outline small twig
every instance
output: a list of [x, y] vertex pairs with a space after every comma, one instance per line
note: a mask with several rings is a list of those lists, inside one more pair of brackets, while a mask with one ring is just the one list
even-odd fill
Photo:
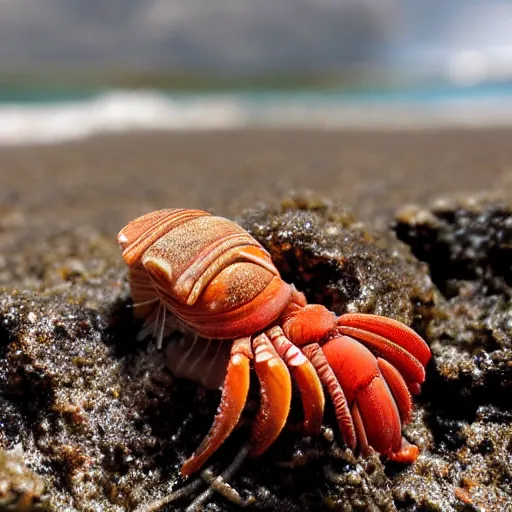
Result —
[[[249, 450], [248, 446], [244, 446], [240, 451], [233, 461], [223, 473], [217, 477], [213, 477], [209, 468], [202, 472], [202, 478], [211, 485], [202, 493], [187, 507], [186, 512], [198, 512], [203, 504], [213, 496], [214, 492], [218, 492], [227, 499], [242, 507], [246, 506], [248, 503], [241, 498], [237, 491], [236, 491], [226, 482], [232, 478], [236, 471], [240, 468], [248, 454]], [[253, 500], [248, 500], [250, 504]]]
[[197, 491], [203, 482], [207, 482], [210, 486], [204, 491], [187, 507], [186, 512], [199, 512], [201, 506], [217, 492], [230, 501], [242, 507], [244, 507], [253, 502], [254, 498], [250, 498], [246, 501], [240, 496], [238, 492], [227, 483], [241, 466], [248, 454], [249, 449], [246, 445], [240, 451], [233, 461], [220, 476], [214, 476], [210, 468], [205, 469], [201, 474], [201, 476], [182, 488], [177, 490], [158, 500], [154, 501], [148, 505], [143, 505], [136, 508], [134, 512], [156, 512], [166, 505], [182, 498], [189, 496]]

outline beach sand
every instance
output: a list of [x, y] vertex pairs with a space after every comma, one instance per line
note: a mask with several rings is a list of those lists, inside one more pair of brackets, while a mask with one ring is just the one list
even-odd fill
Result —
[[295, 191], [312, 190], [355, 211], [356, 216], [370, 223], [389, 220], [394, 210], [406, 203], [425, 203], [432, 199], [456, 193], [466, 194], [512, 190], [512, 129], [419, 132], [257, 131], [198, 133], [139, 133], [105, 136], [61, 145], [0, 148], [0, 206], [14, 211], [29, 221], [36, 220], [47, 226], [73, 223], [97, 226], [108, 233], [115, 233], [128, 219], [156, 208], [181, 207], [211, 209], [217, 214], [235, 216], [246, 208], [252, 208], [260, 202], [272, 203]]

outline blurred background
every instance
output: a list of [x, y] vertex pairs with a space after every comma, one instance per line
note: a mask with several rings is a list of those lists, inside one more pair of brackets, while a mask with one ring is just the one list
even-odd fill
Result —
[[512, 124], [512, 0], [218, 0], [212, 3], [205, 0], [87, 0], [0, 0], [0, 144], [45, 143], [81, 137], [103, 132], [151, 129], [219, 129], [252, 126], [308, 127], [363, 127], [394, 128], [457, 125], [472, 126]]

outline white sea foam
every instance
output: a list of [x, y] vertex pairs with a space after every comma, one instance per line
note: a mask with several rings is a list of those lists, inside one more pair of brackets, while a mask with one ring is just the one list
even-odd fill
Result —
[[0, 144], [52, 143], [81, 138], [101, 133], [131, 131], [129, 130], [217, 129], [237, 127], [244, 124], [244, 109], [234, 99], [206, 98], [197, 101], [187, 100], [181, 101], [158, 93], [113, 91], [89, 100], [40, 104], [0, 104]]
[[465, 98], [436, 101], [413, 100], [399, 101], [367, 100], [317, 94], [274, 94], [261, 97], [241, 94], [195, 95], [174, 96], [151, 91], [141, 92], [112, 91], [88, 100], [35, 104], [16, 104], [0, 103], [0, 145], [45, 144], [83, 138], [97, 134], [141, 130], [213, 130], [252, 127], [378, 129], [403, 129], [453, 127], [512, 126], [512, 96]]

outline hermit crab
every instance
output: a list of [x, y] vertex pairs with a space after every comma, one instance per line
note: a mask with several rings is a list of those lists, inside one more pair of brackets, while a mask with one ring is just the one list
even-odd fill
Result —
[[[207, 383], [217, 382], [219, 374], [223, 380], [220, 404], [212, 426], [202, 443], [182, 466], [182, 474], [187, 476], [196, 473], [229, 436], [238, 423], [248, 395], [251, 368], [256, 372], [260, 388], [260, 406], [252, 427], [249, 443], [249, 455], [256, 457], [265, 452], [281, 432], [288, 418], [292, 395], [292, 377], [299, 389], [302, 403], [304, 436], [318, 433], [322, 423], [325, 403], [324, 389], [330, 397], [343, 440], [349, 448], [368, 454], [372, 449], [396, 461], [413, 462], [418, 455], [418, 448], [404, 441], [401, 434], [402, 425], [409, 421], [412, 405], [411, 394], [418, 394], [425, 377], [425, 368], [431, 354], [426, 342], [410, 328], [397, 321], [377, 315], [350, 313], [337, 316], [321, 305], [309, 305], [301, 292], [282, 280], [269, 255], [261, 245], [236, 223], [199, 210], [167, 209], [147, 214], [134, 220], [121, 230], [118, 237], [124, 260], [129, 268], [129, 279], [136, 315], [146, 320], [140, 335], [152, 333], [161, 345], [169, 315], [176, 318], [197, 336], [197, 341], [174, 352], [172, 364], [181, 377], [197, 378], [197, 362], [201, 359], [201, 377]], [[218, 345], [229, 351], [227, 358], [218, 357]], [[213, 351], [208, 340], [222, 340]]]

